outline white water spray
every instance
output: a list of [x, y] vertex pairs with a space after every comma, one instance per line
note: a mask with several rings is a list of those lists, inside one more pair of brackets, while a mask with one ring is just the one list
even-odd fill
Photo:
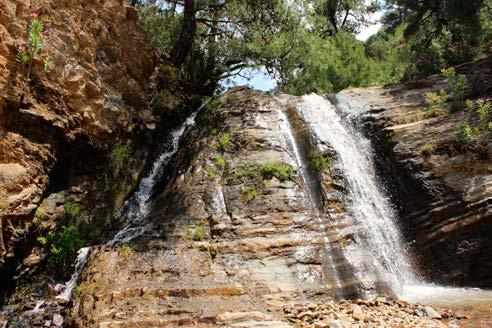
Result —
[[[305, 122], [310, 126], [311, 132], [319, 143], [318, 147], [323, 150], [324, 144], [330, 145], [336, 153], [342, 171], [347, 183], [347, 189], [350, 202], [349, 211], [354, 218], [357, 230], [354, 245], [357, 254], [346, 254], [349, 261], [356, 267], [360, 266], [357, 257], [361, 258], [369, 256], [371, 265], [376, 268], [380, 277], [396, 294], [400, 293], [403, 283], [411, 283], [416, 281], [416, 276], [412, 269], [399, 231], [395, 221], [395, 214], [388, 199], [378, 184], [373, 161], [373, 156], [370, 141], [359, 133], [348, 124], [344, 123], [332, 104], [324, 98], [314, 94], [303, 97], [298, 109]], [[360, 277], [363, 281], [365, 277]]]

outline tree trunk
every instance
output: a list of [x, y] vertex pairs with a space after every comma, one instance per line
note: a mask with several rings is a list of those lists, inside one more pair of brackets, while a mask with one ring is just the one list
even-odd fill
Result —
[[195, 0], [185, 0], [183, 23], [180, 34], [170, 53], [171, 60], [174, 66], [178, 68], [182, 66], [192, 49], [194, 41], [196, 36], [195, 5]]

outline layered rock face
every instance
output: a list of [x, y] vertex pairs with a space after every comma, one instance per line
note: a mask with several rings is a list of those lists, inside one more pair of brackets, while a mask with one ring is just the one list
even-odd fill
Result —
[[[135, 130], [151, 126], [156, 120], [146, 106], [152, 89], [152, 77], [157, 60], [156, 54], [147, 44], [143, 30], [137, 25], [138, 13], [123, 0], [85, 1], [12, 1], [0, 2], [0, 211], [0, 265], [3, 279], [9, 279], [18, 263], [27, 252], [34, 239], [30, 234], [53, 226], [53, 222], [63, 214], [64, 196], [46, 201], [44, 219], [34, 217], [35, 211], [49, 188], [51, 192], [89, 182], [83, 175], [96, 173], [104, 161], [105, 150], [117, 140], [130, 136]], [[44, 24], [46, 42], [41, 53], [32, 63], [29, 83], [27, 77], [28, 66], [16, 61], [17, 47], [25, 42], [30, 16], [33, 11]], [[49, 72], [44, 72], [42, 58], [49, 58], [54, 65]], [[79, 200], [86, 190], [77, 187]]]
[[[479, 120], [475, 110], [462, 110], [433, 117], [428, 117], [429, 110], [424, 101], [424, 93], [448, 88], [444, 77], [434, 76], [409, 86], [398, 86], [383, 88], [352, 89], [342, 92], [342, 96], [366, 108], [358, 124], [363, 124], [382, 156], [381, 165], [402, 204], [402, 219], [408, 240], [414, 239], [415, 254], [420, 261], [422, 271], [434, 281], [467, 286], [492, 287], [492, 264], [490, 256], [492, 249], [492, 211], [491, 207], [492, 187], [492, 148], [490, 132], [485, 134], [484, 140], [474, 150], [454, 140], [459, 123], [467, 121], [473, 126]], [[476, 91], [474, 96], [490, 100], [490, 57], [481, 61], [459, 68], [458, 72], [466, 73], [470, 85]]]
[[[303, 167], [307, 165], [299, 153], [296, 140], [305, 130], [293, 130], [286, 114], [285, 101], [260, 93], [246, 90], [231, 92], [221, 98], [221, 105], [213, 118], [216, 129], [211, 136], [209, 126], [193, 130], [187, 137], [158, 187], [149, 219], [147, 233], [134, 242], [130, 253], [125, 247], [115, 248], [103, 247], [94, 251], [84, 272], [71, 314], [73, 326], [127, 327], [138, 325], [144, 327], [185, 324], [282, 327], [287, 325], [283, 320], [283, 307], [289, 302], [306, 299], [324, 301], [340, 294], [356, 296], [359, 281], [353, 276], [338, 276], [338, 269], [347, 265], [344, 257], [337, 257], [331, 248], [349, 240], [342, 236], [336, 241], [327, 227], [330, 223], [326, 212], [318, 207], [308, 184], [319, 184], [320, 180], [308, 181], [302, 178]], [[207, 115], [198, 116], [199, 122]]]

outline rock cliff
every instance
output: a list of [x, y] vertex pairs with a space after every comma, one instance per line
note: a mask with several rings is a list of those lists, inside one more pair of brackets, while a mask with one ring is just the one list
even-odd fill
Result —
[[[149, 46], [145, 35], [138, 23], [138, 12], [123, 0], [83, 1], [21, 1], [13, 0], [0, 2], [0, 253], [0, 270], [2, 293], [14, 287], [11, 277], [32, 270], [31, 266], [39, 263], [43, 256], [36, 242], [36, 237], [56, 228], [64, 216], [64, 204], [67, 199], [82, 204], [95, 220], [91, 229], [101, 231], [113, 209], [118, 207], [138, 180], [147, 160], [153, 153], [152, 147], [141, 146], [152, 144], [152, 136], [165, 133], [165, 127], [172, 127], [176, 122], [163, 122], [165, 107], [154, 111], [149, 105], [154, 93], [157, 64], [164, 64], [154, 49]], [[33, 16], [44, 24], [42, 55], [34, 57], [28, 81], [28, 66], [19, 62], [16, 57], [27, 37], [28, 23]], [[134, 144], [126, 150], [132, 154], [126, 162], [125, 172], [118, 175], [115, 185], [108, 187], [107, 177], [112, 174], [108, 161], [114, 144], [129, 145], [128, 139]], [[171, 104], [168, 109], [176, 109], [183, 102], [178, 91], [167, 99]], [[42, 58], [50, 58], [52, 69], [44, 72]]]

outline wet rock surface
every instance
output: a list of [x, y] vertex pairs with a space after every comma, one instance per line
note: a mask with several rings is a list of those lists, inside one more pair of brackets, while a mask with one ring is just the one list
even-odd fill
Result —
[[[326, 228], [315, 219], [315, 215], [299, 173], [299, 167], [283, 126], [289, 123], [279, 108], [279, 103], [271, 96], [247, 90], [242, 92], [231, 92], [224, 96], [215, 116], [217, 131], [211, 135], [204, 128], [194, 130], [184, 142], [172, 163], [161, 191], [156, 195], [149, 219], [150, 229], [133, 244], [132, 256], [123, 259], [117, 248], [102, 248], [91, 255], [87, 269], [83, 272], [81, 286], [96, 286], [75, 298], [71, 313], [71, 324], [80, 327], [91, 326], [112, 327], [180, 325], [267, 326], [276, 327], [289, 326], [283, 319], [283, 307], [288, 301], [305, 298], [321, 300], [335, 297], [337, 288], [330, 269], [325, 262], [327, 242], [324, 237]], [[273, 164], [290, 172], [283, 174], [265, 169], [264, 165]]]
[[[467, 286], [492, 287], [492, 262], [490, 256], [492, 249], [492, 214], [491, 199], [492, 195], [491, 146], [491, 133], [486, 133], [482, 144], [473, 150], [456, 142], [455, 137], [458, 124], [467, 120], [472, 124], [478, 120], [475, 110], [459, 110], [453, 113], [443, 113], [434, 117], [428, 117], [429, 110], [424, 101], [424, 93], [446, 88], [446, 81], [440, 76], [434, 76], [409, 86], [397, 86], [382, 88], [354, 89], [343, 91], [342, 95], [366, 108], [357, 124], [364, 125], [375, 146], [379, 150], [383, 164], [382, 170], [391, 182], [402, 208], [402, 221], [406, 228], [405, 235], [414, 245], [416, 258], [420, 260], [422, 270], [431, 280]], [[471, 98], [490, 99], [490, 57], [481, 61], [459, 68], [458, 72], [467, 74], [469, 86], [474, 88]]]

